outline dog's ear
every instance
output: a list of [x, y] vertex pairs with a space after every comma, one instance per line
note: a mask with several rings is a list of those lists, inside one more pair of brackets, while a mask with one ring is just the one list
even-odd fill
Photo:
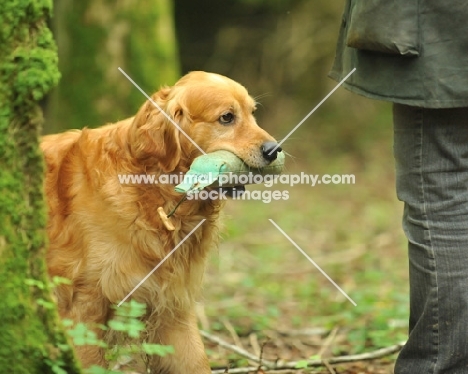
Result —
[[157, 163], [163, 172], [169, 172], [173, 171], [179, 163], [181, 158], [180, 131], [174, 123], [179, 123], [182, 116], [183, 110], [172, 93], [171, 88], [165, 87], [152, 96], [152, 101], [147, 100], [137, 113], [131, 126], [131, 134], [130, 139], [132, 152], [134, 156], [144, 163]]

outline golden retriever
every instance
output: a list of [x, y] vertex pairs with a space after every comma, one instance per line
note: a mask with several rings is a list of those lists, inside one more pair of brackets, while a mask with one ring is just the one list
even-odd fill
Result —
[[[70, 278], [71, 284], [58, 286], [56, 290], [60, 315], [76, 322], [86, 322], [92, 328], [97, 324], [105, 324], [114, 314], [111, 306], [118, 303], [179, 243], [204, 219], [207, 219], [130, 297], [147, 305], [145, 340], [150, 343], [172, 345], [176, 351], [172, 356], [150, 358], [151, 373], [196, 374], [210, 374], [209, 364], [198, 330], [194, 308], [201, 286], [208, 250], [217, 244], [219, 212], [223, 202], [217, 200], [192, 200], [183, 202], [171, 218], [175, 231], [167, 230], [156, 210], [161, 206], [168, 213], [182, 197], [174, 191], [174, 185], [155, 184], [123, 185], [119, 183], [118, 174], [152, 174], [185, 173], [201, 151], [148, 99], [134, 117], [95, 129], [76, 130], [44, 137], [41, 145], [46, 161], [45, 191], [49, 209], [48, 228], [49, 245], [47, 263], [49, 275]], [[205, 153], [227, 149], [253, 167], [264, 167], [274, 160], [281, 150], [271, 135], [258, 126], [254, 117], [255, 102], [244, 87], [229, 78], [213, 73], [192, 72], [181, 78], [173, 87], [163, 87], [151, 97]], [[103, 350], [96, 346], [80, 346], [75, 349], [85, 368], [94, 364], [106, 366]], [[99, 337], [104, 339], [104, 333], [96, 328]]]

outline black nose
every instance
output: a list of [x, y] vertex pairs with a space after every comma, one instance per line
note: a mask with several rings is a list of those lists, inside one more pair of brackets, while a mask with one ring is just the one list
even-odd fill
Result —
[[262, 144], [261, 148], [262, 154], [265, 159], [270, 162], [274, 161], [277, 157], [277, 153], [282, 151], [282, 149], [278, 144], [278, 143], [271, 141]]

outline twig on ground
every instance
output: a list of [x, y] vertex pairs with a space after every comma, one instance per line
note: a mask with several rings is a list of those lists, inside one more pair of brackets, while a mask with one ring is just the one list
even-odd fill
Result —
[[332, 347], [339, 329], [338, 328], [334, 328], [327, 337], [324, 342], [318, 354], [319, 356], [322, 360], [323, 364], [331, 374], [336, 374], [335, 370], [334, 369], [330, 364], [328, 359], [333, 356], [332, 355]]
[[[240, 355], [241, 356], [258, 363], [262, 363], [262, 366], [270, 367], [274, 367], [275, 363], [270, 361], [262, 360], [258, 357], [250, 353], [244, 349], [237, 346], [229, 343], [222, 339], [207, 332], [203, 330], [200, 330], [200, 334], [207, 339], [217, 344], [222, 347], [232, 351]], [[223, 373], [223, 371], [218, 371], [219, 373]], [[252, 369], [257, 371], [257, 368]]]
[[324, 365], [330, 373], [331, 374], [336, 374], [335, 370], [333, 368], [329, 363], [328, 360], [324, 359], [322, 361]]
[[328, 330], [324, 328], [307, 328], [309, 329], [293, 330], [284, 330], [278, 331], [278, 335], [279, 334], [283, 336], [289, 336], [293, 337], [298, 336], [319, 336], [324, 335], [330, 330]]
[[255, 333], [251, 333], [250, 335], [249, 333], [249, 340], [253, 350], [254, 350], [254, 352], [259, 358], [261, 354], [261, 349], [259, 344], [257, 335]]
[[[361, 354], [342, 356], [328, 358], [327, 362], [330, 364], [351, 363], [351, 362], [364, 361], [382, 358], [395, 353], [401, 350], [403, 344], [398, 344], [392, 346]], [[289, 369], [295, 369], [299, 362], [292, 362], [282, 363], [279, 365], [268, 363], [264, 361], [262, 367], [263, 370], [272, 371], [277, 371]], [[242, 368], [237, 368], [229, 369], [228, 374], [244, 374], [258, 371], [258, 367], [246, 367]], [[324, 365], [322, 359], [312, 360], [307, 361], [307, 367], [319, 367]], [[211, 371], [214, 374], [221, 374], [225, 373], [225, 369]]]
[[232, 338], [233, 338], [235, 345], [242, 349], [245, 349], [238, 335], [233, 326], [227, 318], [222, 318], [221, 320], [223, 323], [228, 332], [230, 333]]
[[338, 328], [334, 328], [327, 337], [324, 342], [318, 354], [318, 356], [322, 358], [322, 359], [331, 357], [332, 346], [337, 334], [338, 330]]

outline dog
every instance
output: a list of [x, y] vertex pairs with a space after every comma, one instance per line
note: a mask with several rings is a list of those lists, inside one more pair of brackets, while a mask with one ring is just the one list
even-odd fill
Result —
[[[211, 372], [198, 329], [194, 308], [200, 292], [207, 254], [218, 242], [219, 214], [223, 204], [220, 200], [192, 200], [182, 203], [171, 218], [175, 231], [167, 230], [157, 212], [158, 207], [170, 212], [182, 198], [174, 189], [174, 184], [146, 184], [124, 185], [119, 183], [118, 174], [152, 174], [157, 175], [186, 173], [194, 159], [201, 154], [200, 148], [207, 153], [222, 150], [231, 151], [254, 169], [264, 167], [273, 161], [281, 150], [273, 137], [257, 125], [254, 115], [256, 104], [243, 85], [219, 74], [197, 71], [186, 74], [172, 87], [163, 87], [144, 103], [134, 117], [93, 129], [74, 130], [44, 137], [41, 143], [46, 165], [45, 192], [48, 205], [48, 221], [47, 230], [49, 245], [46, 258], [49, 275], [68, 278], [71, 284], [60, 284], [55, 291], [60, 317], [85, 323], [93, 329], [99, 324], [104, 325], [113, 315], [113, 306], [121, 301], [184, 239], [183, 243], [130, 297], [147, 305], [145, 341], [154, 344], [173, 345], [175, 353], [164, 357], [152, 356], [148, 364], [152, 373], [189, 374], [206, 374]], [[76, 346], [77, 355], [85, 368], [94, 365], [107, 366], [103, 350], [97, 346]], [[104, 331], [95, 328], [98, 338], [105, 339]], [[186, 236], [204, 219], [204, 223], [188, 237]]]

